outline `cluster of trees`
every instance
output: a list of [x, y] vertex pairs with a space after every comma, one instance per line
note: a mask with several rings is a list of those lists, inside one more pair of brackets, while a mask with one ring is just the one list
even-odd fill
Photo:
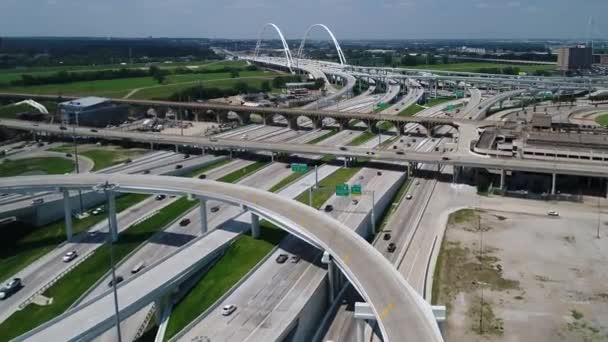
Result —
[[210, 41], [202, 39], [168, 39], [164, 38], [130, 39], [114, 38], [110, 39], [100, 38], [32, 38], [10, 37], [0, 39], [0, 68], [14, 68], [20, 66], [84, 65], [116, 64], [129, 61], [146, 63], [171, 59], [205, 60], [220, 59], [209, 47]]
[[30, 75], [22, 75], [21, 79], [12, 81], [10, 85], [17, 86], [32, 86], [48, 84], [60, 84], [83, 81], [89, 81], [142, 77], [150, 76], [150, 71], [138, 69], [127, 69], [123, 68], [116, 70], [104, 70], [88, 72], [72, 72], [62, 71], [47, 75], [36, 76]]
[[191, 87], [175, 93], [170, 96], [168, 100], [175, 101], [207, 100], [209, 99], [233, 96], [241, 94], [261, 92], [266, 87], [270, 87], [269, 82], [265, 81], [259, 88], [242, 81], [240, 81], [235, 83], [233, 87], [229, 88], [205, 87], [201, 85]]
[[608, 101], [608, 93], [603, 93], [605, 94], [602, 94], [591, 96], [588, 98], [593, 102], [597, 102]]
[[9, 83], [14, 86], [35, 86], [49, 84], [62, 84], [75, 82], [118, 79], [150, 76], [160, 83], [163, 83], [168, 75], [173, 74], [199, 74], [222, 73], [229, 73], [232, 78], [240, 77], [239, 71], [245, 70], [250, 71], [258, 70], [257, 66], [252, 65], [241, 68], [225, 66], [217, 69], [206, 69], [208, 68], [195, 69], [180, 67], [173, 69], [165, 69], [161, 68], [156, 65], [151, 65], [148, 70], [140, 69], [127, 69], [127, 68], [80, 72], [72, 72], [62, 71], [47, 75], [33, 76], [35, 75], [22, 75], [20, 79]]
[[[489, 67], [477, 69], [479, 73], [497, 74], [514, 75], [518, 75], [521, 71], [520, 67], [509, 66], [505, 67]], [[533, 72], [533, 75], [538, 76], [550, 76], [552, 73], [546, 70], [538, 69]]]

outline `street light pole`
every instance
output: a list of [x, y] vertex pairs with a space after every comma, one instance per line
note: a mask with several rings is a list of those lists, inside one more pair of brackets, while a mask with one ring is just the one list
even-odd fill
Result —
[[[72, 131], [72, 135], [74, 147], [74, 157], [76, 173], [79, 174], [80, 170], [79, 169], [79, 165], [78, 150], [77, 146], [76, 133], [75, 129], [78, 124], [78, 114], [77, 112], [73, 114], [75, 118], [72, 125], [73, 129]], [[83, 206], [82, 193], [81, 189], [78, 189], [79, 198], [80, 214], [82, 217], [83, 213]]]

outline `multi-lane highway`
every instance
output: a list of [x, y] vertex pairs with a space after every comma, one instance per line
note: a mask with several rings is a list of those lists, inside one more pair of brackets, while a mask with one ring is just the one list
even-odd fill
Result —
[[[265, 192], [245, 187], [214, 182], [172, 177], [118, 175], [89, 175], [74, 176], [21, 177], [0, 179], [0, 189], [4, 191], [15, 191], [48, 190], [59, 187], [64, 188], [91, 187], [108, 182], [117, 185], [117, 191], [137, 191], [188, 194], [245, 206], [252, 211], [321, 249], [329, 252], [342, 272], [367, 301], [378, 318], [379, 326], [386, 341], [399, 341], [404, 335], [422, 341], [442, 341], [441, 337], [430, 308], [394, 270], [382, 255], [350, 229], [326, 215], [318, 215], [317, 211], [295, 201], [287, 201], [282, 197]], [[145, 303], [142, 299], [178, 277], [200, 259], [200, 247], [208, 243], [208, 239], [202, 239], [190, 247], [182, 250], [166, 261], [158, 265], [154, 272], [146, 272], [120, 286], [118, 291], [121, 298], [120, 308], [126, 317]], [[111, 294], [107, 294], [92, 302], [68, 312], [29, 333], [31, 340], [67, 340], [71, 336], [83, 336], [96, 328], [111, 325], [113, 301]]]

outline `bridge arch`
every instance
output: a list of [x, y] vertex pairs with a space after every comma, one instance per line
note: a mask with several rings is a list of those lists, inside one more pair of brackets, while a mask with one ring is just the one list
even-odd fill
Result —
[[303, 50], [308, 36], [311, 30], [316, 27], [320, 27], [324, 29], [330, 36], [334, 44], [337, 51], [341, 66], [346, 64], [346, 59], [338, 42], [334, 35], [331, 31], [326, 25], [322, 24], [313, 24], [307, 29], [305, 33], [302, 41], [298, 50], [297, 57], [299, 60], [302, 56]]
[[259, 52], [261, 46], [262, 36], [268, 27], [273, 28], [277, 33], [282, 43], [287, 62], [287, 66], [293, 74], [293, 59], [288, 45], [282, 33], [279, 28], [275, 24], [271, 23], [266, 23], [259, 32], [255, 50], [254, 55], [254, 60], [257, 60]]

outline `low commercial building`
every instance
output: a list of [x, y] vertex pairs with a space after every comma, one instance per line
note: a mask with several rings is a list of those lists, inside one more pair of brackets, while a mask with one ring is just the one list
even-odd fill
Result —
[[65, 102], [59, 104], [59, 109], [62, 123], [70, 125], [73, 124], [85, 126], [100, 127], [105, 127], [109, 125], [119, 125], [128, 119], [129, 113], [129, 109], [127, 105], [120, 105], [112, 103], [109, 99], [98, 97], [87, 97]]

